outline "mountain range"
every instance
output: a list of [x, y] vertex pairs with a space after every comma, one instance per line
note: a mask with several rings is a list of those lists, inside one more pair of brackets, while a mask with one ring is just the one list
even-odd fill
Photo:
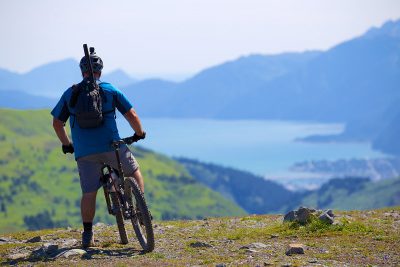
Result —
[[[275, 55], [250, 55], [206, 69], [182, 82], [173, 82], [157, 79], [135, 81], [120, 71], [104, 76], [105, 81], [119, 82], [119, 86], [132, 102], [141, 116], [150, 117], [237, 119], [305, 120], [309, 121], [346, 123], [346, 129], [343, 134], [336, 136], [312, 136], [307, 141], [372, 141], [375, 148], [390, 154], [400, 155], [400, 147], [393, 146], [393, 134], [400, 112], [397, 102], [400, 98], [400, 20], [387, 22], [381, 28], [373, 28], [360, 36], [337, 45], [326, 51], [310, 51], [299, 53], [286, 53]], [[75, 60], [69, 59], [42, 66], [22, 76], [0, 69], [0, 77], [2, 81], [0, 88], [0, 106], [12, 108], [29, 108], [48, 107], [56, 101], [48, 98], [61, 95], [62, 91], [81, 78]], [[27, 95], [20, 94], [17, 98], [21, 102], [8, 97], [14, 90], [47, 98], [36, 97], [33, 102]]]

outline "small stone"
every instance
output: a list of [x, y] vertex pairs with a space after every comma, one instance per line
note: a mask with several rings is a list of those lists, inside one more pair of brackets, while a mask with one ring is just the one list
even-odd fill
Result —
[[280, 236], [277, 234], [272, 234], [271, 233], [270, 238], [277, 238]]
[[41, 236], [36, 236], [32, 238], [27, 240], [26, 243], [34, 243], [43, 241]]
[[197, 248], [201, 247], [205, 247], [210, 248], [208, 247], [213, 247], [213, 246], [204, 242], [200, 242], [196, 241], [198, 242], [192, 242], [190, 245], [190, 247]]
[[284, 220], [282, 221], [287, 222], [293, 221], [297, 218], [296, 217], [295, 211], [291, 211], [289, 212], [284, 216]]
[[75, 256], [81, 256], [81, 257], [87, 254], [88, 253], [84, 250], [80, 249], [72, 249], [70, 250], [64, 251], [57, 255], [56, 258], [62, 257], [67, 258]]
[[26, 253], [18, 253], [10, 255], [9, 254], [7, 258], [10, 260], [16, 260], [28, 258], [30, 254], [29, 252], [24, 252]]
[[286, 252], [286, 255], [291, 256], [289, 255], [298, 254], [304, 254], [304, 245], [302, 244], [290, 244]]
[[315, 259], [312, 259], [307, 262], [311, 263], [315, 263], [319, 262]]
[[263, 265], [266, 266], [270, 266], [275, 265], [273, 263], [269, 262], [264, 262]]
[[218, 264], [214, 267], [226, 267], [226, 265], [224, 264]]

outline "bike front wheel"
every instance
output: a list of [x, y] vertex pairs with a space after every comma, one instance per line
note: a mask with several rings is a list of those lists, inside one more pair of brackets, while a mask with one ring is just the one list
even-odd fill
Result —
[[141, 246], [145, 252], [150, 252], [154, 250], [154, 234], [151, 220], [151, 216], [143, 195], [137, 184], [135, 179], [133, 177], [129, 177], [125, 179], [125, 196], [131, 210], [131, 221], [133, 228]]

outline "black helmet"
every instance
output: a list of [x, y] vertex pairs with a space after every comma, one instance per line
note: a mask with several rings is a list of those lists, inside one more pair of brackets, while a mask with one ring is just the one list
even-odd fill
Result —
[[[90, 47], [90, 59], [92, 64], [93, 72], [101, 72], [103, 68], [103, 62], [101, 58], [95, 52], [93, 47]], [[84, 55], [80, 61], [80, 68], [82, 73], [89, 71], [89, 65]]]

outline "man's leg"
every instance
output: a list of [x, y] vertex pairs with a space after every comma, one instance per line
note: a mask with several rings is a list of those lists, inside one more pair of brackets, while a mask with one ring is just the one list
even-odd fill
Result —
[[96, 192], [84, 193], [83, 194], [81, 200], [81, 212], [82, 220], [84, 223], [87, 222], [93, 222], [94, 216], [95, 216], [96, 200], [96, 196], [97, 192], [95, 191]]
[[142, 175], [139, 168], [133, 173], [133, 177], [134, 177], [142, 192], [144, 195], [144, 183]]
[[96, 203], [96, 196], [97, 192], [95, 191], [96, 192], [84, 193], [81, 199], [81, 213], [84, 230], [82, 234], [82, 244], [83, 248], [85, 248], [96, 245], [94, 243], [93, 231], [92, 226], [93, 228], [93, 221], [95, 213]]

